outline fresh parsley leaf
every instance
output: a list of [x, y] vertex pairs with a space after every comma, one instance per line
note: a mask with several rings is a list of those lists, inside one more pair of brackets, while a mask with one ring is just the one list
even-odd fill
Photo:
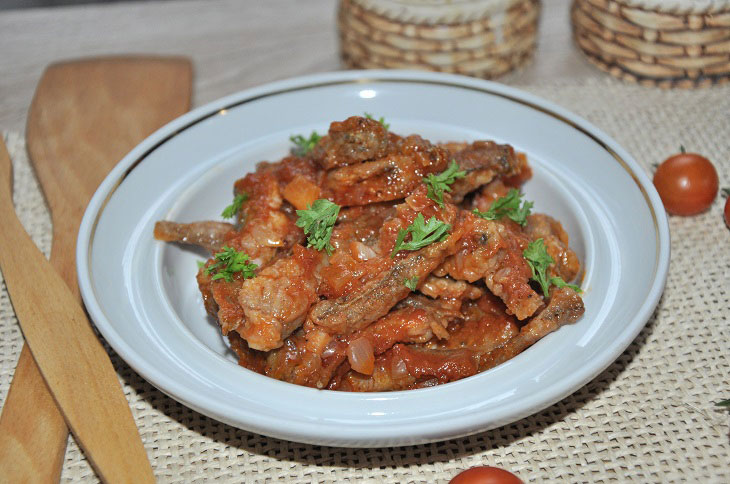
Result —
[[523, 251], [523, 255], [531, 269], [532, 275], [532, 279], [536, 281], [540, 284], [544, 296], [549, 296], [549, 285], [555, 285], [560, 288], [563, 287], [569, 287], [577, 292], [582, 292], [578, 286], [566, 283], [562, 278], [558, 277], [547, 278], [547, 270], [554, 261], [545, 248], [543, 238], [538, 239], [529, 243], [527, 248]]
[[418, 276], [415, 276], [411, 278], [406, 278], [404, 281], [404, 285], [412, 291], [415, 291], [417, 287], [418, 281], [419, 280]]
[[716, 403], [715, 405], [717, 406], [726, 407], [730, 407], [730, 399], [728, 399]]
[[542, 238], [529, 243], [527, 248], [523, 251], [523, 255], [531, 269], [532, 275], [532, 279], [536, 281], [540, 284], [543, 293], [546, 297], [549, 293], [550, 282], [546, 274], [548, 267], [555, 262], [547, 252]]
[[328, 254], [332, 253], [333, 247], [329, 244], [331, 235], [340, 209], [338, 205], [325, 199], [319, 199], [314, 201], [312, 205], [307, 204], [307, 210], [297, 210], [298, 219], [296, 225], [304, 230], [307, 235], [308, 247], [312, 247], [319, 251], [326, 250]]
[[581, 293], [582, 291], [580, 287], [578, 285], [566, 283], [561, 277], [553, 277], [549, 280], [551, 284], [557, 286], [558, 288], [567, 287], [571, 288], [572, 289], [576, 292]]
[[312, 131], [308, 139], [300, 135], [294, 135], [290, 136], [290, 141], [294, 143], [297, 146], [291, 151], [297, 156], [304, 156], [310, 152], [316, 145], [322, 137], [316, 131]]
[[214, 274], [212, 280], [224, 279], [228, 282], [233, 281], [233, 274], [240, 272], [245, 279], [256, 277], [255, 270], [258, 266], [256, 264], [248, 262], [250, 258], [247, 254], [237, 251], [231, 247], [225, 246], [222, 250], [214, 255], [215, 262], [206, 269], [206, 274]]
[[486, 212], [481, 212], [474, 208], [473, 213], [487, 220], [495, 220], [507, 217], [522, 226], [525, 226], [527, 222], [526, 218], [531, 212], [533, 202], [520, 200], [522, 196], [517, 189], [513, 188], [509, 190], [508, 194], [494, 201], [490, 207]]
[[226, 219], [235, 217], [240, 210], [244, 202], [248, 200], [248, 193], [244, 192], [235, 196], [233, 202], [222, 211], [221, 216]]
[[[385, 122], [385, 118], [381, 116], [377, 121], [383, 126], [386, 131], [389, 130], [390, 124]], [[366, 118], [375, 120], [374, 116], [370, 113], [365, 112], [364, 114]]]
[[444, 208], [443, 197], [444, 191], [451, 191], [450, 185], [454, 183], [457, 178], [462, 178], [466, 176], [466, 171], [459, 171], [459, 166], [453, 159], [452, 162], [448, 168], [441, 173], [436, 175], [430, 173], [426, 178], [422, 179], [428, 188], [427, 196], [436, 202], [440, 207]]
[[[405, 229], [400, 229], [398, 233], [395, 246], [391, 254], [391, 258], [395, 257], [396, 253], [402, 250], [416, 251], [433, 243], [441, 241], [448, 237], [451, 225], [437, 219], [433, 216], [426, 222], [422, 214], [419, 213], [413, 223]], [[411, 240], [405, 243], [405, 239], [409, 233], [412, 235]]]

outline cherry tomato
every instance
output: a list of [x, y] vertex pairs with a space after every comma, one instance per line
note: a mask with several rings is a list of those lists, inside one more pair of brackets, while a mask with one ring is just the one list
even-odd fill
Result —
[[450, 480], [450, 484], [524, 484], [517, 476], [510, 472], [497, 467], [483, 466], [481, 467], [474, 467], [463, 471]]
[[712, 163], [706, 158], [700, 155], [692, 153], [682, 153], [670, 157], [659, 166], [654, 175], [653, 182], [668, 213], [679, 215], [693, 215], [705, 211], [716, 197], [719, 185], [718, 175]]
[[724, 212], [724, 219], [727, 227], [730, 228], [730, 189], [728, 192], [728, 196], [725, 203]]

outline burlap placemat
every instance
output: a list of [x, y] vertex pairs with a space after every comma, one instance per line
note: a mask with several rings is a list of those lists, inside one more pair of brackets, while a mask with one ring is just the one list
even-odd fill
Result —
[[[147, 451], [159, 482], [332, 482], [423, 483], [446, 482], [461, 469], [488, 464], [509, 468], [527, 482], [675, 482], [679, 481], [730, 482], [730, 412], [713, 404], [730, 396], [730, 331], [728, 313], [730, 306], [730, 232], [721, 221], [722, 199], [718, 197], [709, 212], [695, 217], [671, 217], [672, 255], [667, 287], [655, 313], [641, 333], [619, 359], [593, 381], [560, 402], [532, 416], [507, 426], [466, 438], [421, 446], [374, 449], [342, 449], [299, 444], [263, 437], [225, 425], [189, 409], [167, 397], [139, 377], [112, 351], [112, 359], [121, 379]], [[614, 137], [638, 159], [646, 171], [683, 145], [689, 150], [701, 152], [714, 161], [723, 186], [730, 186], [730, 87], [693, 91], [670, 91], [632, 86], [608, 78], [577, 83], [525, 88], [583, 116]], [[50, 247], [50, 219], [29, 165], [21, 133], [5, 133], [15, 170], [15, 201], [25, 226], [46, 255]], [[0, 298], [0, 402], [5, 399], [23, 341], [3, 286]], [[62, 474], [62, 481], [96, 481], [95, 475], [71, 438]]]

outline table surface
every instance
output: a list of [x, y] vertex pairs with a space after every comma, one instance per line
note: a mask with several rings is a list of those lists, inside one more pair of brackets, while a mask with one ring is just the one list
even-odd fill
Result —
[[[55, 61], [78, 57], [111, 54], [146, 53], [189, 56], [193, 61], [195, 69], [194, 104], [201, 105], [225, 95], [262, 83], [309, 73], [341, 69], [335, 25], [336, 0], [306, 0], [306, 8], [294, 0], [240, 1], [196, 0], [192, 1], [141, 2], [91, 6], [60, 7], [9, 11], [0, 11], [0, 44], [3, 49], [0, 80], [0, 125], [5, 129], [22, 130], [35, 86], [45, 66]], [[539, 50], [533, 63], [502, 80], [513, 85], [534, 84], [545, 80], [580, 79], [602, 75], [581, 56], [570, 37], [569, 0], [546, 0], [540, 26]]]
[[[116, 355], [112, 355], [158, 478], [165, 482], [192, 482], [215, 478], [225, 481], [356, 482], [446, 482], [458, 469], [480, 464], [500, 465], [517, 471], [524, 480], [597, 481], [680, 481], [700, 478], [705, 482], [728, 482], [730, 415], [711, 403], [728, 396], [728, 322], [730, 267], [727, 256], [730, 234], [720, 221], [720, 199], [707, 214], [692, 218], [671, 217], [672, 263], [667, 289], [646, 329], [614, 365], [578, 393], [535, 415], [506, 427], [456, 441], [398, 449], [332, 449], [285, 442], [234, 429], [179, 405], [140, 379]], [[16, 204], [38, 244], [48, 251], [50, 222], [25, 156], [22, 135], [31, 98], [44, 67], [53, 62], [85, 56], [144, 53], [189, 56], [195, 69], [193, 104], [197, 106], [242, 89], [273, 80], [342, 68], [338, 57], [334, 0], [275, 0], [242, 2], [234, 0], [189, 0], [0, 11], [0, 128], [4, 133], [21, 181], [30, 188]], [[695, 91], [665, 91], [617, 82], [590, 65], [571, 42], [568, 0], [544, 0], [537, 53], [531, 64], [499, 80], [553, 100], [589, 119], [627, 148], [647, 171], [682, 142], [714, 159], [723, 184], [730, 185], [730, 88], [720, 87]], [[0, 403], [4, 400], [19, 350], [19, 335], [3, 288], [0, 354]], [[79, 448], [70, 442], [62, 480], [81, 481], [95, 479]]]

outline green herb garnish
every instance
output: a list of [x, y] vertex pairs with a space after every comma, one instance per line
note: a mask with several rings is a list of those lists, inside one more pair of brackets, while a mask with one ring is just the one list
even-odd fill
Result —
[[462, 178], [466, 176], [466, 171], [459, 171], [459, 166], [456, 162], [452, 160], [451, 164], [446, 170], [441, 173], [436, 175], [430, 173], [426, 178], [422, 179], [428, 188], [427, 196], [434, 201], [441, 207], [444, 208], [443, 197], [444, 191], [451, 191], [450, 185], [454, 183], [457, 178]]
[[300, 135], [294, 135], [290, 136], [290, 141], [294, 143], [297, 146], [291, 151], [297, 156], [304, 156], [308, 154], [316, 145], [320, 140], [322, 138], [316, 131], [312, 131], [308, 139]]
[[412, 291], [415, 291], [417, 287], [418, 281], [419, 280], [418, 276], [413, 276], [415, 277], [404, 279], [404, 285]]
[[730, 399], [728, 399], [716, 403], [715, 405], [717, 406], [726, 407], [730, 407]]
[[307, 235], [308, 247], [312, 247], [319, 251], [326, 250], [328, 254], [332, 253], [333, 247], [329, 244], [331, 235], [340, 209], [338, 205], [325, 199], [319, 199], [314, 201], [311, 205], [308, 204], [306, 210], [297, 210], [296, 212], [299, 217], [296, 223], [298, 227], [302, 228]]
[[[377, 121], [381, 124], [386, 131], [389, 130], [390, 125], [388, 124], [390, 123], [386, 123], [384, 117], [381, 116]], [[364, 114], [366, 118], [375, 120], [374, 116], [370, 113], [365, 112]]]
[[212, 280], [224, 279], [228, 282], [232, 282], [233, 278], [233, 274], [240, 272], [245, 279], [251, 278], [255, 277], [255, 269], [259, 266], [249, 262], [250, 258], [247, 254], [237, 251], [231, 247], [225, 246], [222, 250], [214, 255], [215, 262], [205, 270], [207, 274], [214, 274]]
[[[399, 230], [394, 248], [391, 254], [391, 258], [395, 257], [396, 253], [402, 250], [416, 251], [435, 242], [439, 242], [445, 239], [449, 235], [448, 231], [451, 229], [451, 225], [437, 219], [433, 216], [426, 222], [422, 214], [419, 212], [414, 222], [405, 229]], [[411, 240], [405, 243], [405, 238], [410, 232], [412, 235]]]
[[552, 277], [549, 282], [559, 288], [568, 287], [572, 289], [576, 292], [581, 293], [582, 291], [580, 287], [578, 285], [566, 283], [561, 277]]
[[221, 216], [226, 219], [235, 217], [240, 210], [244, 202], [248, 200], [248, 195], [245, 191], [240, 194], [237, 194], [234, 198], [233, 202], [222, 211]]
[[533, 203], [521, 200], [522, 194], [517, 190], [513, 188], [509, 190], [508, 194], [494, 201], [490, 207], [486, 212], [481, 212], [476, 209], [472, 210], [474, 214], [488, 220], [495, 220], [507, 217], [522, 226], [526, 225], [527, 222], [526, 217], [530, 214]]
[[538, 239], [529, 243], [527, 249], [523, 250], [523, 255], [531, 269], [532, 275], [532, 279], [536, 281], [540, 284], [544, 296], [549, 296], [549, 285], [554, 285], [560, 288], [567, 286], [577, 292], [582, 292], [579, 286], [567, 283], [560, 277], [555, 277], [549, 278], [547, 275], [547, 270], [554, 261], [545, 248], [543, 238]]

